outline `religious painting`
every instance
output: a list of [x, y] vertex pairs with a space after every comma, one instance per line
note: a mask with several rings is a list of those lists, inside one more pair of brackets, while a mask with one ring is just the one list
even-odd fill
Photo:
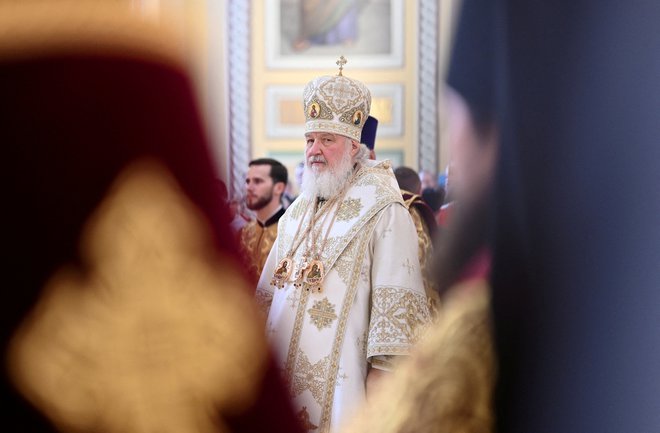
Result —
[[[266, 134], [268, 138], [273, 139], [289, 138], [303, 140], [304, 133], [305, 115], [302, 99], [303, 86], [293, 85], [272, 85], [267, 87], [265, 107], [270, 107], [266, 111]], [[372, 96], [371, 115], [379, 120], [377, 137], [399, 137], [403, 135], [403, 99], [404, 89], [402, 84], [367, 84]], [[363, 112], [356, 112], [353, 121], [359, 123]], [[310, 104], [309, 110], [313, 110], [314, 104]]]
[[348, 60], [347, 67], [360, 68], [376, 68], [399, 67], [403, 65], [404, 24], [404, 7], [403, 0], [265, 0], [265, 23], [267, 68], [311, 68], [334, 67], [337, 57], [343, 54]]

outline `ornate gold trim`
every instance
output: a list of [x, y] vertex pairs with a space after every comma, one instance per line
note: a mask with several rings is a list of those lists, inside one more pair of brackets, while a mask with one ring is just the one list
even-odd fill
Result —
[[346, 331], [349, 313], [353, 304], [355, 296], [357, 292], [358, 280], [357, 276], [359, 275], [367, 248], [366, 247], [370, 239], [376, 224], [376, 221], [372, 219], [363, 231], [364, 235], [360, 238], [356, 246], [358, 253], [352, 273], [351, 284], [348, 289], [343, 301], [332, 350], [325, 398], [322, 407], [320, 425], [323, 429], [329, 426], [332, 412], [332, 406], [334, 399], [334, 395], [339, 367], [339, 361]]
[[[310, 292], [302, 290], [300, 297], [299, 302], [294, 321], [293, 331], [285, 365], [285, 372], [287, 380], [291, 380], [295, 366], [298, 350], [299, 352], [300, 341], [304, 320], [305, 313], [310, 293]], [[293, 290], [298, 290], [294, 288]]]
[[319, 331], [325, 328], [329, 328], [337, 318], [335, 310], [335, 305], [330, 302], [327, 297], [326, 297], [321, 300], [314, 303], [312, 307], [308, 310], [312, 323], [317, 327]]

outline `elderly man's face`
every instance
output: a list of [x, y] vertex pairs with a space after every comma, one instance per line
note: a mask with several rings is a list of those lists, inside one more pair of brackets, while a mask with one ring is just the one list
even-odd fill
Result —
[[358, 146], [350, 139], [341, 135], [324, 132], [311, 132], [305, 134], [306, 140], [306, 166], [311, 167], [314, 172], [320, 173], [337, 167], [347, 151], [350, 153], [351, 158], [355, 156], [358, 150]]

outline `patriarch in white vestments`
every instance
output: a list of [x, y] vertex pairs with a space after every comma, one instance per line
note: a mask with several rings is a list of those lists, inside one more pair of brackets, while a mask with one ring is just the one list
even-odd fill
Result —
[[294, 401], [294, 408], [306, 430], [316, 432], [335, 431], [365, 400], [368, 388], [377, 377], [395, 366], [397, 357], [407, 354], [430, 318], [417, 252], [417, 236], [414, 224], [404, 204], [389, 162], [368, 161], [368, 148], [360, 143], [360, 133], [369, 114], [371, 99], [370, 92], [362, 82], [341, 75], [345, 59], [341, 57], [339, 75], [318, 77], [307, 83], [303, 95], [306, 124], [305, 167], [302, 194], [287, 210], [279, 222], [278, 236], [267, 260], [256, 291], [257, 298], [267, 315], [266, 328], [282, 372], [288, 382]]

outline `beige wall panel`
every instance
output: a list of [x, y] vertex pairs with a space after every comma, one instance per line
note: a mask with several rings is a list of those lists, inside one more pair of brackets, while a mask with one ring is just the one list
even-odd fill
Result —
[[[252, 49], [251, 58], [252, 74], [251, 78], [252, 88], [251, 102], [252, 118], [252, 157], [271, 155], [297, 155], [302, 159], [304, 141], [303, 136], [282, 138], [273, 136], [268, 130], [268, 110], [278, 111], [277, 121], [286, 125], [304, 122], [302, 110], [302, 92], [292, 100], [279, 100], [276, 104], [270, 103], [267, 97], [268, 89], [279, 86], [303, 86], [313, 78], [320, 75], [333, 75], [337, 73], [337, 68], [333, 61], [304, 68], [269, 68], [266, 62], [268, 58], [266, 36], [267, 28], [266, 21], [278, 18], [266, 15], [267, 9], [271, 12], [278, 7], [280, 0], [267, 0], [273, 4], [267, 5], [265, 1], [254, 1], [252, 13]], [[416, 104], [417, 79], [416, 64], [417, 36], [416, 27], [417, 7], [415, 2], [393, 0], [393, 4], [399, 4], [403, 10], [402, 16], [397, 15], [401, 25], [400, 33], [403, 58], [400, 66], [372, 69], [353, 67], [350, 55], [346, 55], [348, 61], [344, 70], [344, 75], [362, 81], [370, 88], [375, 85], [391, 85], [403, 88], [400, 106], [402, 116], [399, 136], [380, 136], [380, 127], [375, 151], [381, 150], [383, 155], [399, 154], [404, 164], [416, 167], [417, 154], [416, 147]], [[395, 101], [389, 97], [374, 97], [372, 104], [372, 114], [379, 119], [379, 125], [386, 125], [392, 122]], [[337, 58], [344, 53], [339, 46], [333, 58]]]

